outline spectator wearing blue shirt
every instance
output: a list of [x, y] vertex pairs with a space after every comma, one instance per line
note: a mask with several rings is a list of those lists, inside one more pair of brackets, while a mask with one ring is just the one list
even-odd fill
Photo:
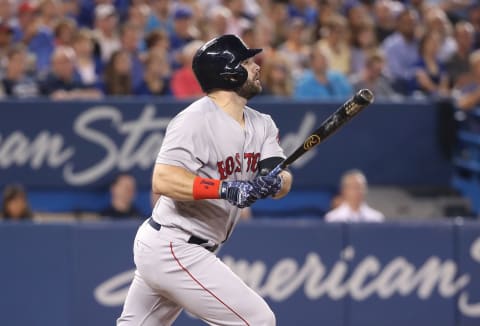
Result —
[[305, 0], [290, 0], [287, 8], [288, 12], [288, 17], [293, 18], [298, 17], [304, 20], [305, 23], [310, 26], [314, 25], [317, 20], [317, 12], [315, 8], [311, 5], [311, 1]]
[[183, 6], [178, 8], [177, 8], [174, 14], [174, 31], [170, 35], [170, 44], [171, 50], [176, 50], [180, 49], [187, 44], [195, 39], [191, 34], [192, 25], [194, 21], [193, 18], [193, 12], [189, 7]]
[[35, 55], [37, 73], [41, 74], [47, 72], [49, 68], [50, 58], [54, 48], [54, 36], [51, 28], [43, 24], [37, 13], [37, 9], [32, 4], [25, 2], [18, 7], [18, 22], [19, 24], [15, 34], [15, 41], [21, 41], [26, 44], [30, 52]]
[[192, 30], [195, 29], [192, 10], [186, 6], [178, 7], [174, 13], [174, 31], [170, 35], [170, 48], [171, 54], [174, 59], [172, 63], [172, 68], [177, 69], [181, 67], [180, 58], [182, 49], [185, 45], [189, 43], [195, 39], [192, 34]]
[[173, 21], [171, 13], [171, 1], [167, 0], [150, 0], [149, 2], [151, 11], [146, 24], [145, 31], [147, 34], [155, 30], [160, 29], [170, 34], [173, 32]]
[[397, 31], [385, 39], [382, 46], [386, 59], [386, 74], [392, 81], [392, 85], [397, 92], [406, 95], [410, 95], [415, 81], [416, 64], [419, 60], [418, 47], [418, 42], [415, 29], [418, 23], [418, 17], [416, 12], [411, 9], [406, 9], [397, 16]]
[[322, 48], [315, 44], [312, 49], [310, 60], [310, 65], [311, 69], [307, 70], [300, 78], [297, 82], [294, 93], [294, 97], [297, 99], [338, 99], [350, 96], [353, 92], [352, 87], [347, 78], [342, 73], [328, 69], [329, 67], [327, 56]]

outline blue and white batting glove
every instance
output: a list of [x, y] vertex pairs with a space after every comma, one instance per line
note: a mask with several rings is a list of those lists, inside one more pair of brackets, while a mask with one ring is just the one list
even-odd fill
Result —
[[263, 176], [259, 176], [251, 181], [254, 191], [259, 199], [265, 198], [269, 196], [275, 196], [280, 190], [282, 188], [283, 180], [279, 175], [274, 176], [268, 175]]
[[254, 203], [258, 198], [258, 194], [254, 191], [254, 187], [250, 181], [223, 181], [220, 187], [220, 198], [225, 199], [230, 203], [240, 208], [248, 207]]

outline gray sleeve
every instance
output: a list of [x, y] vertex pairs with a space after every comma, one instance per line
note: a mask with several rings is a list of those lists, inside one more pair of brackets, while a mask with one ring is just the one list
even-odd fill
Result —
[[196, 173], [203, 165], [207, 160], [208, 152], [204, 149], [207, 147], [200, 131], [199, 120], [195, 123], [193, 117], [182, 116], [178, 116], [170, 122], [167, 128], [163, 142], [156, 160], [156, 164], [164, 164], [182, 167], [194, 173]]
[[265, 115], [266, 121], [265, 120], [266, 126], [266, 131], [265, 140], [262, 146], [261, 155], [260, 159], [263, 160], [272, 157], [277, 157], [286, 158], [282, 148], [280, 147], [279, 140], [279, 131], [276, 125], [272, 119], [269, 115]]

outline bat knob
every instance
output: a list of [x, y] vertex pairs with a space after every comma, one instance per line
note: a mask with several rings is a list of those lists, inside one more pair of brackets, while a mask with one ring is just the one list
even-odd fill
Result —
[[374, 99], [374, 96], [371, 90], [367, 89], [361, 89], [355, 94], [354, 99], [355, 103], [362, 105], [367, 105], [372, 103]]

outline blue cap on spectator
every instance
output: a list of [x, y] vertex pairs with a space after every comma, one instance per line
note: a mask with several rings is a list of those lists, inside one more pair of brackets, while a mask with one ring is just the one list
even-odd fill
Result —
[[174, 13], [174, 19], [185, 19], [190, 18], [193, 16], [193, 12], [191, 8], [187, 6], [181, 6], [177, 8]]

